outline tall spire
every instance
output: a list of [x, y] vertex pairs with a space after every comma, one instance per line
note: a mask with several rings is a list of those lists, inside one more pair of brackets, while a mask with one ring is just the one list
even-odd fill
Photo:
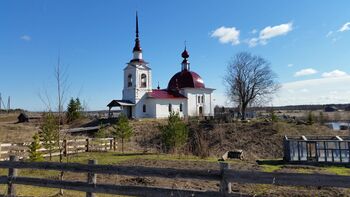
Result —
[[138, 14], [136, 11], [136, 32], [135, 45], [133, 49], [133, 52], [137, 51], [142, 52], [141, 45], [140, 47], [139, 32], [138, 18]]

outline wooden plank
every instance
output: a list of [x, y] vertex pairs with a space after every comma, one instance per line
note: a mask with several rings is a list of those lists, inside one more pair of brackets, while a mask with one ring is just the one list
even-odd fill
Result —
[[60, 188], [69, 190], [73, 190], [86, 192], [90, 192], [101, 193], [122, 195], [139, 196], [161, 197], [166, 196], [205, 196], [203, 197], [210, 196], [220, 196], [219, 192], [215, 191], [210, 191], [188, 190], [180, 190], [168, 188], [147, 187], [139, 186], [125, 186], [105, 184], [96, 184], [95, 187], [91, 187], [91, 185], [85, 182], [72, 181], [68, 181], [52, 180], [36, 178], [24, 177], [17, 177], [14, 181], [14, 183], [18, 184], [35, 186], [53, 188]]
[[[88, 173], [87, 183], [93, 187], [94, 188], [96, 186], [97, 182], [97, 175], [94, 173]], [[86, 195], [86, 197], [96, 197], [95, 193], [89, 192], [87, 192]], [[88, 163], [90, 165], [95, 165], [97, 164], [97, 160], [89, 160]]]
[[231, 186], [231, 184], [228, 179], [226, 175], [227, 170], [230, 169], [230, 165], [227, 163], [220, 162], [220, 172], [221, 176], [220, 185], [220, 191], [221, 195], [225, 197], [230, 195], [231, 191], [232, 191]]
[[252, 171], [227, 170], [226, 175], [231, 182], [245, 183], [262, 184], [271, 184], [291, 186], [316, 186], [333, 187], [350, 188], [350, 176], [329, 175], [323, 174], [314, 174], [292, 173], [272, 173]]
[[217, 170], [193, 170], [183, 169], [161, 168], [154, 168], [139, 166], [127, 166], [105, 165], [89, 165], [77, 163], [69, 163], [47, 162], [29, 162], [17, 161], [19, 162], [2, 161], [0, 164], [0, 168], [9, 168], [11, 167], [21, 169], [32, 169], [55, 170], [61, 171], [82, 172], [86, 172], [101, 174], [113, 174], [133, 176], [147, 176], [154, 177], [177, 178], [187, 178], [191, 179], [212, 180], [221, 180], [220, 172]]
[[[8, 173], [7, 194], [10, 197], [15, 197], [16, 195], [16, 188], [14, 182], [15, 178], [16, 180], [17, 174], [17, 169], [12, 167], [8, 169]], [[18, 161], [18, 157], [17, 157], [13, 155], [11, 155], [10, 158], [10, 162]]]

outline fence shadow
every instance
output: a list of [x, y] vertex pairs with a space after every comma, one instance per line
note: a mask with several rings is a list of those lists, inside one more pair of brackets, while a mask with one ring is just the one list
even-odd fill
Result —
[[145, 152], [147, 153], [139, 152], [141, 153], [116, 153], [112, 155], [115, 156], [138, 156], [153, 155], [159, 155], [156, 153], [149, 153]]

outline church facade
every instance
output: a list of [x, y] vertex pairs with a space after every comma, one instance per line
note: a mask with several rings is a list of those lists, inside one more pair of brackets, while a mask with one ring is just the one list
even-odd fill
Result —
[[159, 86], [155, 89], [152, 88], [152, 70], [147, 62], [143, 59], [139, 36], [138, 25], [138, 18], [136, 15], [136, 34], [135, 45], [133, 49], [133, 57], [124, 69], [124, 74], [122, 99], [118, 100], [113, 100], [107, 105], [110, 112], [112, 107], [120, 107], [125, 115], [130, 118], [167, 118], [170, 112], [177, 112], [182, 117], [207, 116], [214, 116], [214, 107], [212, 95], [214, 89], [206, 87], [201, 77], [195, 72], [190, 69], [190, 64], [188, 60], [189, 54], [185, 46], [185, 49], [181, 55], [183, 59], [181, 65], [181, 70], [174, 75], [170, 80], [166, 89], [160, 89]]

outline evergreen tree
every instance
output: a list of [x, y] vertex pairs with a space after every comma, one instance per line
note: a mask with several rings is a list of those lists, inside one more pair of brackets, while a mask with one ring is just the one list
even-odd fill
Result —
[[270, 113], [271, 121], [273, 122], [277, 122], [279, 118], [278, 117], [275, 113], [273, 109], [272, 109]]
[[162, 127], [161, 126], [162, 137], [162, 141], [167, 151], [171, 150], [175, 150], [185, 144], [188, 138], [188, 129], [185, 123], [180, 118], [178, 113], [172, 112], [169, 115], [168, 120], [168, 124]]
[[102, 124], [100, 124], [100, 128], [99, 129], [94, 135], [94, 137], [99, 138], [105, 138], [109, 136], [107, 128]]
[[38, 151], [41, 147], [40, 142], [39, 135], [37, 132], [33, 137], [33, 141], [32, 142], [29, 146], [29, 157], [30, 161], [42, 161], [43, 159], [42, 153]]
[[81, 116], [81, 112], [83, 109], [80, 101], [79, 98], [74, 99], [72, 98], [71, 98], [68, 105], [67, 110], [66, 116], [69, 123], [80, 118]]
[[42, 143], [43, 141], [43, 146], [47, 149], [50, 157], [50, 161], [52, 158], [52, 153], [54, 152], [56, 144], [57, 146], [58, 144], [59, 136], [59, 132], [56, 118], [55, 117], [52, 113], [48, 113], [44, 115], [44, 119], [42, 124], [41, 126], [41, 130], [39, 133]]
[[312, 111], [309, 111], [307, 115], [307, 123], [310, 125], [314, 124], [314, 117], [312, 113]]
[[124, 114], [122, 114], [118, 117], [118, 121], [117, 124], [113, 126], [114, 129], [113, 134], [117, 139], [121, 139], [122, 145], [122, 153], [124, 153], [124, 142], [125, 140], [129, 140], [132, 135], [133, 135], [133, 131], [128, 119]]

